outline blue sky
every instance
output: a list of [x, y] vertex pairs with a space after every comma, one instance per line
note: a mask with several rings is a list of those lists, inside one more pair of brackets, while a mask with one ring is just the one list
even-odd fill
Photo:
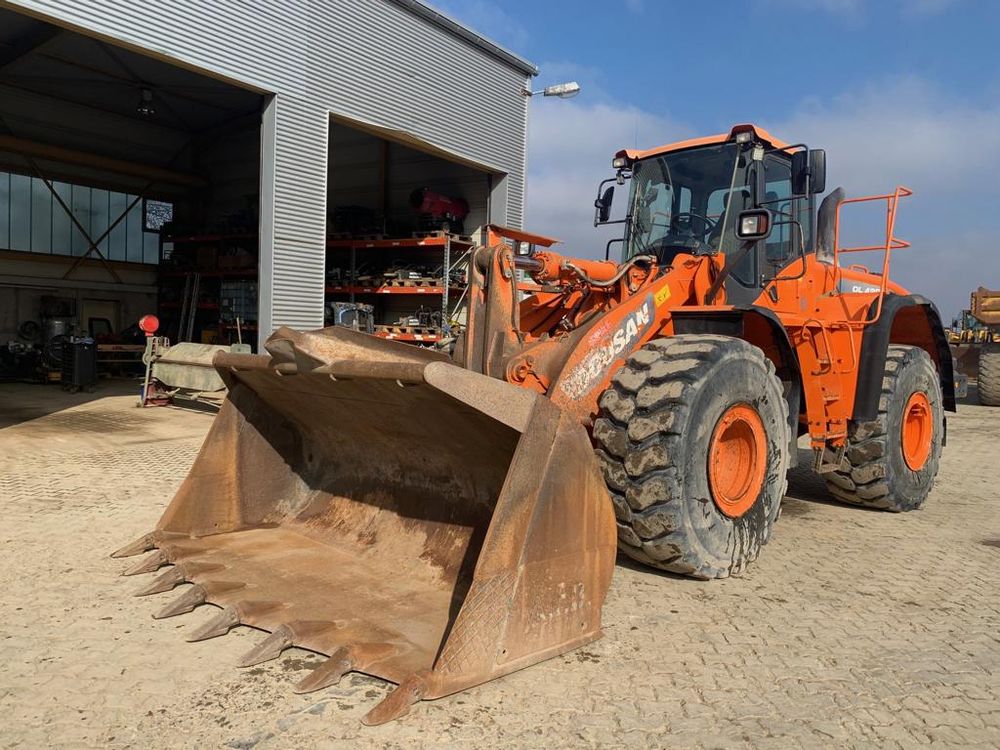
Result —
[[[947, 319], [968, 304], [968, 293], [979, 284], [1000, 288], [1000, 191], [1000, 3], [989, 0], [761, 0], [702, 2], [626, 0], [544, 2], [520, 0], [436, 0], [435, 6], [540, 66], [539, 85], [577, 79], [584, 91], [572, 101], [533, 99], [529, 124], [527, 227], [565, 239], [567, 253], [593, 257], [603, 254], [604, 236], [590, 226], [596, 181], [610, 174], [610, 156], [621, 146], [647, 147], [691, 136], [721, 132], [738, 122], [754, 121], [784, 139], [827, 149], [831, 187], [842, 183], [853, 196], [889, 191], [898, 182], [913, 188], [917, 195], [901, 205], [897, 235], [912, 241], [915, 248], [895, 254], [893, 278], [935, 299]], [[855, 228], [871, 227], [870, 218], [858, 212]]]

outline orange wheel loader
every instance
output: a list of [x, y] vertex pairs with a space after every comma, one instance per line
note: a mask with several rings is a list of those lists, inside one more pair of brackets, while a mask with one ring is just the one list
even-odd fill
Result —
[[[772, 533], [800, 437], [809, 434], [813, 465], [839, 500], [897, 512], [919, 508], [931, 490], [945, 438], [945, 410], [954, 410], [952, 359], [936, 308], [889, 280], [890, 256], [908, 244], [894, 236], [897, 205], [909, 190], [851, 200], [835, 189], [815, 208], [825, 182], [825, 152], [782, 142], [756, 126], [741, 125], [722, 135], [614, 156], [615, 175], [598, 188], [595, 223], [609, 223], [614, 186], [631, 185], [621, 239], [621, 261], [572, 259], [553, 252], [554, 239], [488, 226], [475, 253], [462, 329], [447, 350], [421, 349], [337, 327], [307, 332], [279, 328], [266, 343], [267, 355], [219, 353], [213, 363], [228, 386], [228, 397], [186, 479], [154, 530], [115, 554], [151, 553], [125, 573], [148, 573], [172, 565], [139, 593], [154, 594], [192, 583], [156, 616], [178, 615], [207, 602], [221, 609], [189, 636], [200, 641], [244, 624], [270, 633], [240, 661], [244, 667], [274, 658], [292, 645], [330, 656], [297, 687], [305, 692], [327, 687], [352, 670], [383, 678], [398, 686], [363, 718], [369, 725], [397, 718], [418, 700], [446, 696], [599, 638], [601, 611], [618, 551], [656, 568], [701, 578], [725, 578], [752, 563]], [[885, 204], [885, 241], [853, 248], [840, 245], [840, 213], [859, 200]], [[875, 254], [876, 268], [847, 262], [853, 252]]]

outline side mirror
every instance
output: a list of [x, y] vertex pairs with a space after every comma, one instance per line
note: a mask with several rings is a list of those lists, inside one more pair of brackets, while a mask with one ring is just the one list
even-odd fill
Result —
[[773, 224], [771, 211], [763, 208], [744, 210], [739, 214], [736, 226], [736, 235], [739, 240], [748, 241], [756, 241], [765, 239], [770, 235]]
[[818, 194], [825, 191], [826, 181], [826, 161], [825, 150], [821, 149], [809, 150], [810, 168], [810, 186], [812, 194]]
[[609, 186], [595, 201], [595, 226], [599, 224], [607, 222], [609, 219], [615, 190], [614, 186]]
[[825, 191], [826, 175], [826, 167], [825, 150], [821, 149], [796, 151], [792, 156], [791, 171], [792, 194], [797, 195], [804, 195], [808, 192], [812, 194], [817, 194]]

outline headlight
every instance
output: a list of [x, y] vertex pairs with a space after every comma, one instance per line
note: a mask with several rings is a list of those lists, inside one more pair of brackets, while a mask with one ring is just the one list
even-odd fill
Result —
[[740, 213], [736, 225], [736, 233], [739, 240], [753, 240], [766, 239], [771, 233], [771, 212], [766, 209], [759, 208], [746, 210]]

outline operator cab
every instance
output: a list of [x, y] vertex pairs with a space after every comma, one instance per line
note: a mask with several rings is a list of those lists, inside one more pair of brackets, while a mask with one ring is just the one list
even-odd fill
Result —
[[632, 220], [627, 229], [626, 258], [641, 254], [655, 254], [665, 266], [679, 253], [704, 254], [720, 251], [726, 236], [725, 209], [732, 198], [740, 209], [749, 203], [751, 197], [744, 189], [730, 190], [736, 154], [735, 143], [716, 146], [708, 146], [642, 160], [633, 164], [630, 207]]
[[[618, 174], [600, 185], [595, 224], [624, 223], [623, 237], [608, 244], [622, 242], [622, 262], [638, 255], [656, 255], [661, 266], [669, 266], [678, 254], [724, 254], [733, 261], [725, 287], [732, 302], [757, 298], [762, 287], [781, 273], [782, 269], [814, 248], [813, 228], [815, 194], [824, 190], [825, 168], [822, 152], [785, 144], [751, 125], [734, 127], [730, 134], [674, 144], [647, 151], [620, 151], [612, 162]], [[749, 240], [737, 236], [738, 217], [748, 210], [767, 209], [768, 229], [766, 236]], [[608, 221], [613, 188], [603, 189], [608, 182], [620, 184], [631, 181], [626, 219]]]

